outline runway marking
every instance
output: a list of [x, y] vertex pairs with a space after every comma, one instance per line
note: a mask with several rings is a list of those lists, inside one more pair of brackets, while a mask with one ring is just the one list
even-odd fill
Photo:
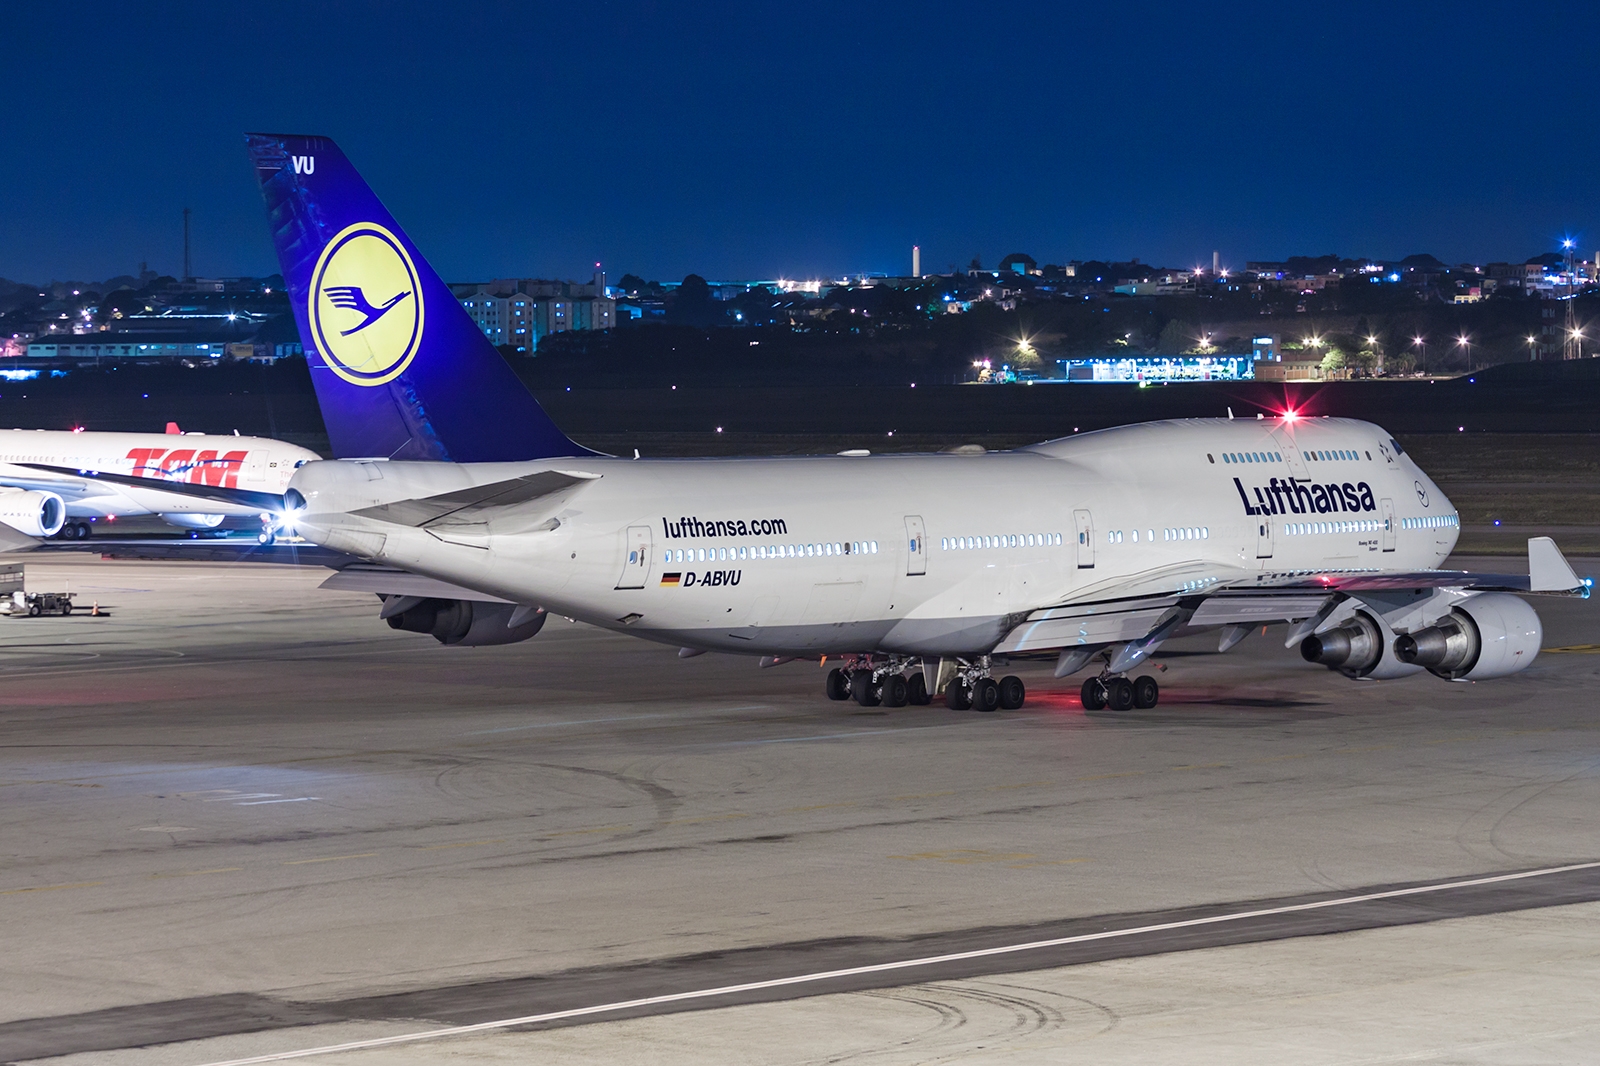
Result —
[[780, 809], [776, 813], [781, 814], [804, 813], [815, 811], [833, 809], [852, 808], [860, 806], [860, 803], [852, 801], [802, 806]]
[[905, 801], [938, 798], [951, 796], [960, 794], [957, 790], [950, 790], [938, 792], [920, 794], [904, 795], [891, 797], [891, 801]]
[[973, 849], [955, 849], [951, 850], [927, 852], [904, 855], [890, 855], [889, 858], [910, 861], [934, 861], [952, 864], [966, 864], [1008, 862], [1033, 859], [1034, 853], [1002, 853]]
[[505, 839], [486, 839], [416, 847], [416, 850], [438, 850], [503, 843]]
[[189, 831], [195, 831], [192, 827], [156, 825], [158, 826], [140, 827], [135, 831], [160, 832], [165, 832], [167, 833]]
[[1084, 857], [1077, 858], [1009, 864], [1009, 868], [1018, 869], [1023, 869], [1048, 866], [1055, 866], [1085, 863], [1092, 860]]
[[[461, 736], [478, 736], [525, 730], [592, 724], [601, 724], [625, 721], [648, 720], [672, 717], [681, 717], [686, 714], [701, 713], [705, 712], [685, 711], [635, 715], [627, 715], [590, 719], [535, 723], [455, 734]], [[751, 705], [716, 709], [716, 713], [734, 713], [746, 711], [773, 710], [772, 705]]]
[[1187, 764], [1175, 765], [1169, 768], [1175, 770], [1208, 769], [1209, 768], [1224, 768], [1233, 764], [1228, 763], [1213, 763], [1209, 764]]
[[634, 828], [633, 824], [616, 824], [592, 828], [536, 834], [538, 839], [544, 839], [574, 835], [582, 835], [615, 832]]
[[236, 801], [235, 805], [258, 805], [284, 803], [295, 803], [320, 800], [320, 797], [296, 797], [292, 798], [269, 799], [245, 801]]
[[1581, 644], [1579, 645], [1545, 648], [1540, 650], [1545, 653], [1566, 654], [1600, 654], [1600, 644]]
[[346, 859], [369, 857], [374, 857], [380, 853], [361, 853], [355, 854], [316, 858], [301, 860], [286, 860], [281, 864], [288, 865], [295, 865], [321, 863]]
[[183, 871], [151, 874], [152, 878], [171, 878], [197, 876], [242, 871], [244, 867], [227, 867], [201, 870]]
[[701, 816], [667, 821], [664, 825], [688, 825], [719, 821], [736, 820], [753, 816], [747, 813], [730, 813], [728, 814]]
[[79, 782], [65, 779], [55, 780], [28, 780], [5, 782], [0, 782], [0, 787], [14, 787], [30, 785], [54, 784], [68, 787], [91, 788], [103, 788], [103, 784]]
[[841, 733], [728, 742], [711, 745], [709, 747], [746, 746], [852, 738], [862, 736], [868, 736], [903, 732], [899, 729], [885, 729], [881, 730], [867, 730]]
[[102, 881], [71, 883], [6, 890], [0, 890], [0, 895], [9, 895], [92, 887], [96, 887], [106, 884]]
[[1076, 779], [1080, 781], [1096, 781], [1145, 775], [1149, 771], [1128, 771], [1123, 772], [1084, 776]]
[[250, 1066], [350, 1051], [364, 1050], [509, 1029], [517, 1027], [772, 989], [801, 986], [837, 979], [890, 972], [1175, 930], [1340, 907], [1374, 901], [1409, 897], [1600, 868], [1598, 861], [1347, 896], [1314, 902], [1283, 905], [1121, 929], [930, 956], [659, 995], [505, 1019], [442, 1028], [207, 1063], [202, 1066]]

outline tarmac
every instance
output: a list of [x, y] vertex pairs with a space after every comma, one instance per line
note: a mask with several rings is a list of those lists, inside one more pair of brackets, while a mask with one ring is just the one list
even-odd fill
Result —
[[[1220, 656], [1211, 637], [1172, 642], [1159, 655], [1162, 704], [1151, 711], [1086, 713], [1046, 661], [1016, 664], [1031, 693], [1023, 710], [984, 715], [932, 707], [887, 710], [826, 701], [818, 664], [694, 657], [554, 618], [534, 640], [503, 648], [452, 649], [379, 623], [374, 597], [317, 590], [328, 570], [280, 565], [117, 561], [55, 553], [27, 561], [30, 591], [71, 590], [100, 616], [0, 619], [0, 1062], [200, 1064], [300, 1054], [322, 1063], [1169, 1062], [1593, 1062], [1600, 1032], [1600, 738], [1593, 688], [1600, 665], [1600, 616], [1590, 602], [1539, 598], [1547, 650], [1523, 676], [1481, 684], [1352, 682], [1301, 661], [1276, 626]], [[1504, 572], [1506, 559], [1452, 561]]]

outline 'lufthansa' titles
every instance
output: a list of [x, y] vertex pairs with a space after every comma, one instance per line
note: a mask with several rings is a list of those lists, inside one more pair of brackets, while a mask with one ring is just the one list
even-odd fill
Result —
[[1233, 481], [1247, 515], [1320, 514], [1347, 512], [1361, 513], [1377, 510], [1372, 488], [1367, 482], [1316, 484], [1293, 477], [1285, 478], [1272, 477], [1267, 487], [1253, 487], [1254, 502], [1238, 478]]

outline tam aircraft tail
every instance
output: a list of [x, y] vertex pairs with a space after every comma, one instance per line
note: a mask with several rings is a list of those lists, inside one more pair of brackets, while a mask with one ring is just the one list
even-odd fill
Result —
[[264, 194], [271, 231], [335, 456], [471, 462], [512, 461], [593, 454], [560, 432], [330, 138], [297, 135], [247, 134], [247, 143]]

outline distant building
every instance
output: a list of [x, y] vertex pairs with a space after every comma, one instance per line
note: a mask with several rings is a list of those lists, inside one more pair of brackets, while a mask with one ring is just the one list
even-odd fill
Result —
[[1251, 356], [1242, 354], [1201, 356], [1137, 356], [1120, 354], [1057, 359], [1063, 378], [1069, 382], [1127, 383], [1248, 380], [1254, 375], [1254, 361]]
[[47, 335], [29, 342], [25, 355], [28, 359], [85, 362], [114, 361], [173, 361], [270, 360], [284, 354], [267, 345], [227, 338], [200, 339], [188, 334], [145, 334], [137, 335], [101, 333], [81, 336]]
[[464, 309], [493, 345], [511, 347], [517, 352], [530, 355], [536, 352], [540, 339], [546, 335], [573, 330], [605, 330], [617, 326], [617, 302], [608, 296], [603, 274], [597, 273], [592, 283], [561, 282], [536, 279], [500, 279], [484, 284], [454, 285], [452, 289]]
[[1022, 253], [1012, 253], [1001, 260], [998, 268], [1001, 273], [1010, 273], [1032, 275], [1039, 273], [1036, 260], [1032, 257]]

